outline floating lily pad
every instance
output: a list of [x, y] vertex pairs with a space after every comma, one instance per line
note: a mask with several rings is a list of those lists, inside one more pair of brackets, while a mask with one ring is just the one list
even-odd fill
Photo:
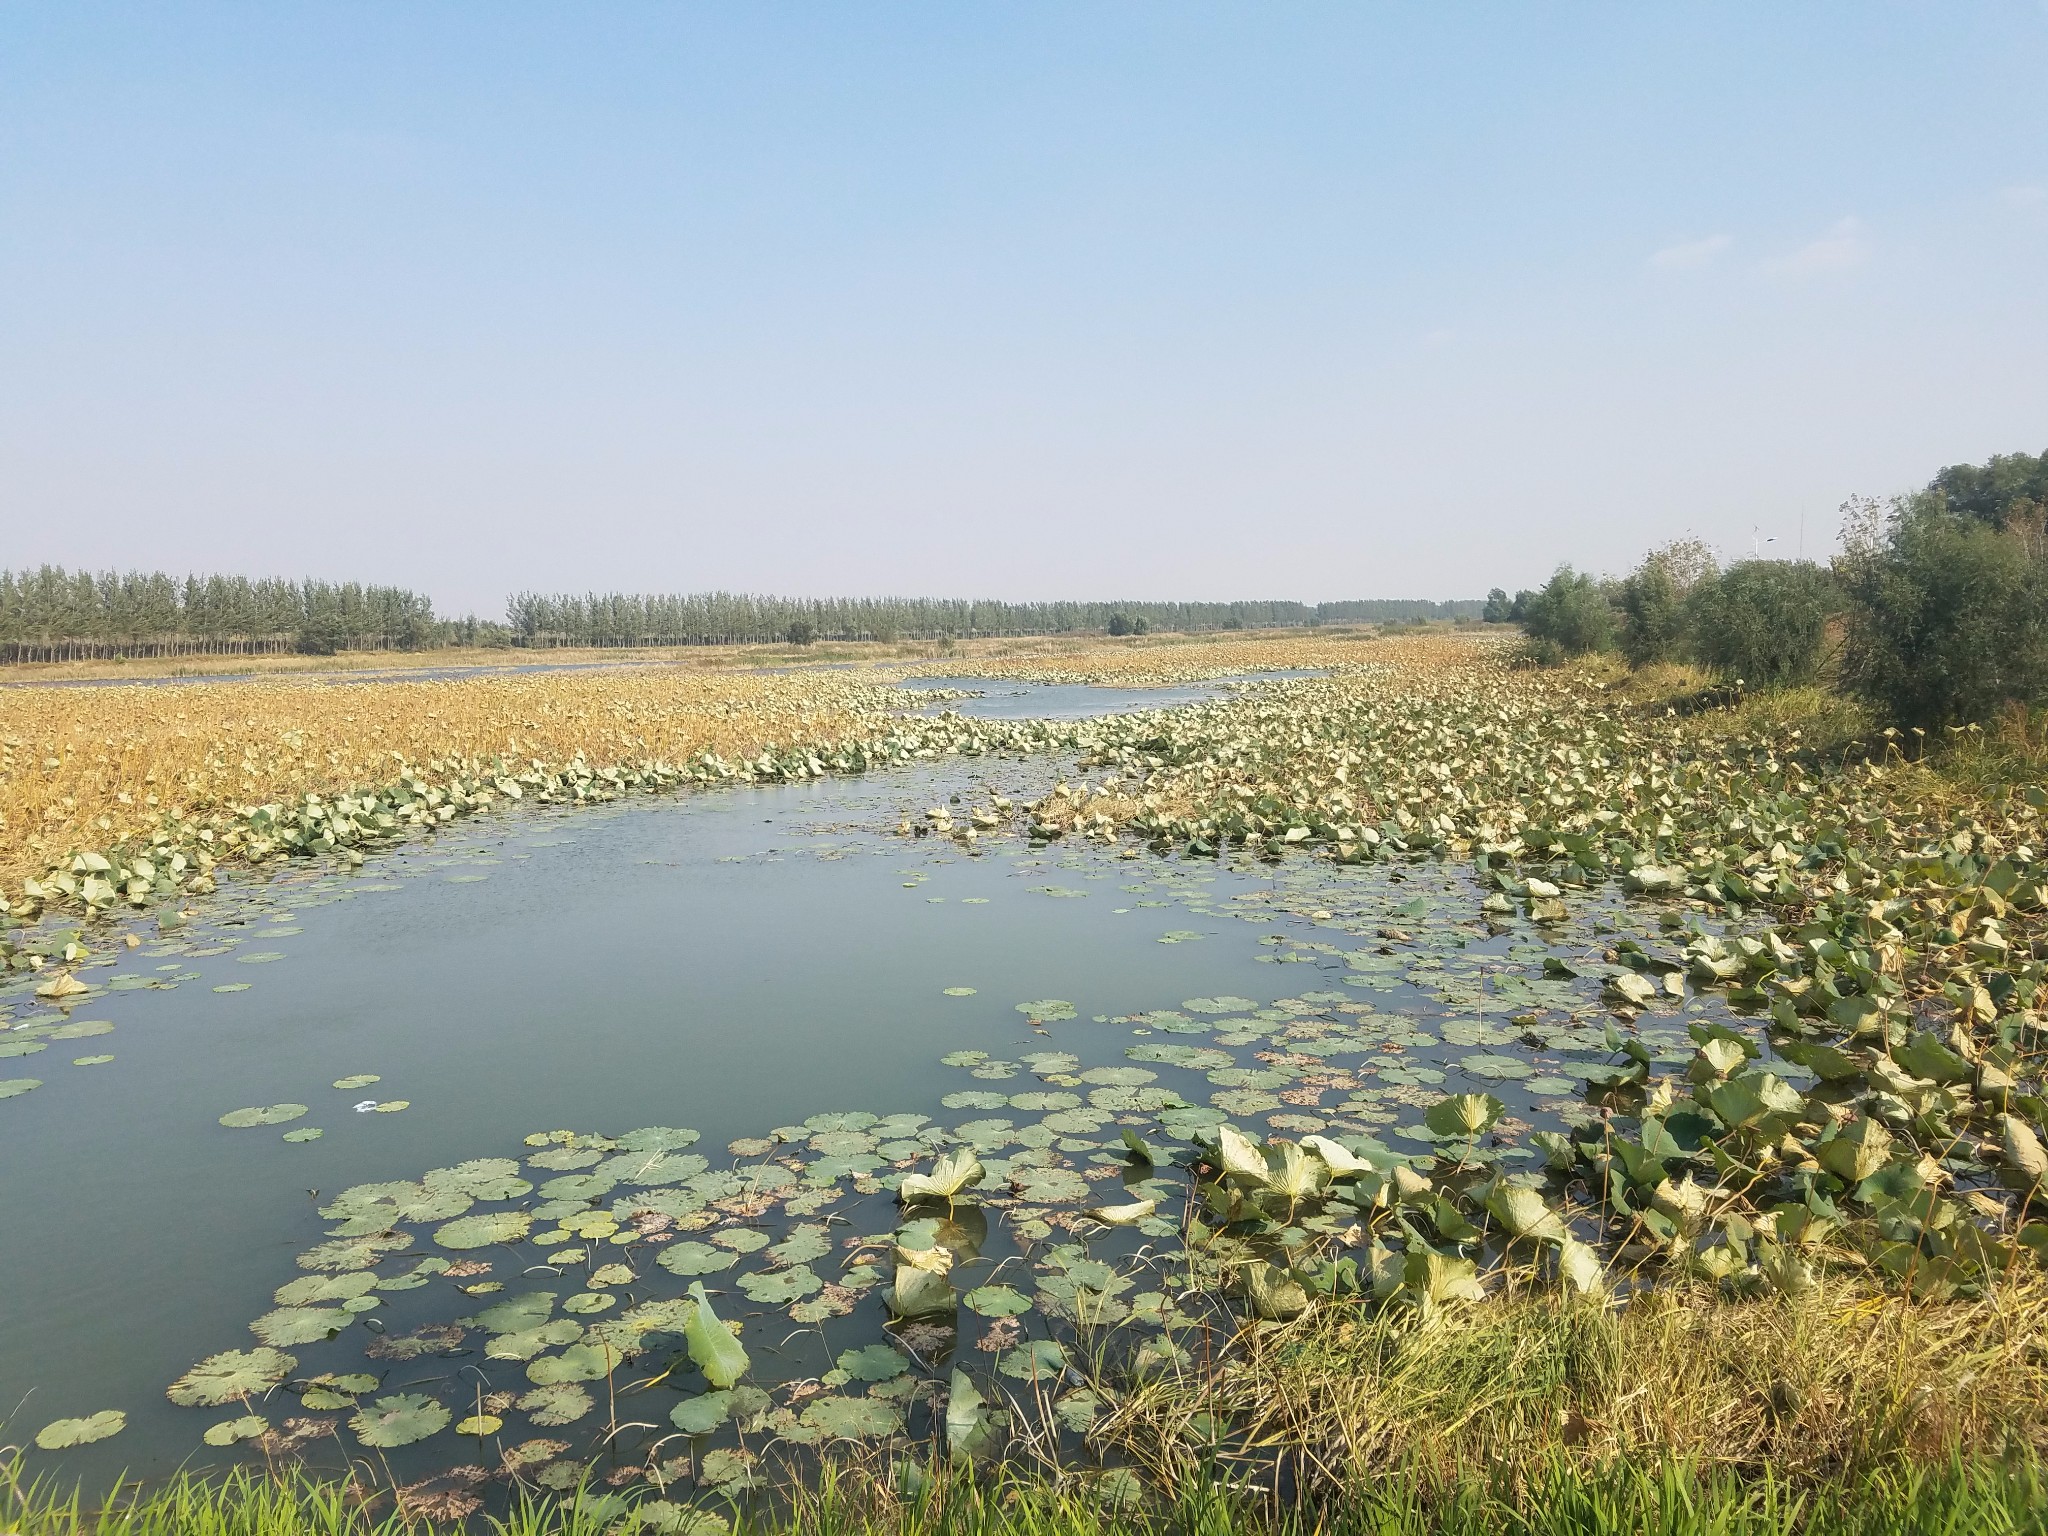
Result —
[[208, 1446], [223, 1447], [255, 1438], [265, 1433], [269, 1427], [266, 1419], [253, 1415], [245, 1415], [234, 1419], [221, 1421], [209, 1426], [201, 1437]]
[[320, 1127], [297, 1129], [283, 1133], [281, 1138], [284, 1142], [298, 1144], [310, 1142], [321, 1138], [325, 1133]]
[[449, 1425], [452, 1416], [447, 1408], [434, 1398], [418, 1393], [401, 1393], [378, 1398], [355, 1413], [350, 1420], [350, 1427], [365, 1444], [380, 1449], [398, 1448], [428, 1438]]
[[963, 997], [976, 995], [977, 989], [970, 987], [959, 986], [943, 988], [944, 995], [958, 997]]
[[35, 1436], [35, 1445], [46, 1450], [60, 1450], [93, 1443], [109, 1438], [123, 1429], [126, 1422], [125, 1413], [118, 1410], [104, 1410], [83, 1418], [60, 1418], [43, 1427]]
[[462, 1251], [518, 1241], [526, 1235], [531, 1225], [531, 1217], [523, 1211], [500, 1211], [463, 1217], [439, 1227], [434, 1234], [435, 1242], [445, 1248]]
[[902, 1428], [902, 1417], [893, 1405], [867, 1397], [848, 1397], [828, 1396], [815, 1399], [807, 1404], [801, 1416], [802, 1423], [826, 1439], [852, 1441], [884, 1437]]
[[357, 1074], [335, 1080], [332, 1085], [335, 1089], [348, 1090], [365, 1087], [381, 1081], [381, 1076], [376, 1074]]
[[304, 1104], [282, 1103], [275, 1105], [237, 1109], [219, 1117], [219, 1124], [231, 1128], [249, 1128], [284, 1123], [301, 1117], [310, 1111]]
[[1015, 1010], [1034, 1019], [1046, 1022], [1069, 1021], [1077, 1016], [1077, 1010], [1071, 1002], [1060, 999], [1042, 999], [1017, 1004]]
[[269, 1391], [283, 1381], [297, 1365], [296, 1358], [271, 1347], [248, 1350], [230, 1350], [207, 1358], [175, 1380], [167, 1390], [169, 1401], [182, 1406], [215, 1406]]
[[962, 1299], [969, 1309], [984, 1316], [999, 1318], [1021, 1315], [1031, 1309], [1032, 1303], [1029, 1297], [1010, 1287], [1002, 1285], [986, 1285], [967, 1292]]
[[286, 1306], [268, 1313], [251, 1323], [251, 1330], [266, 1345], [283, 1348], [319, 1342], [333, 1337], [350, 1324], [351, 1315], [337, 1309]]
[[544, 1427], [553, 1427], [575, 1422], [589, 1413], [595, 1405], [591, 1394], [583, 1387], [570, 1383], [557, 1383], [534, 1388], [519, 1397], [517, 1406], [531, 1417], [534, 1424]]

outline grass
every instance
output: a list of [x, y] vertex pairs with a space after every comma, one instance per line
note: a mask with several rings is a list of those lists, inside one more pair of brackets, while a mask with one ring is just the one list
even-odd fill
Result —
[[2048, 1279], [2033, 1270], [1994, 1287], [1980, 1300], [1923, 1304], [1836, 1282], [1807, 1297], [1729, 1302], [1708, 1286], [1647, 1288], [1619, 1307], [1536, 1292], [1462, 1310], [1420, 1330], [1388, 1311], [1317, 1309], [1295, 1324], [1252, 1332], [1242, 1355], [1198, 1376], [1141, 1387], [1091, 1433], [1169, 1488], [1201, 1474], [1207, 1424], [1231, 1426], [1221, 1454], [1263, 1481], [1280, 1465], [1297, 1489], [1331, 1497], [1362, 1477], [1421, 1473], [1447, 1484], [1464, 1468], [1486, 1467], [1523, 1485], [1564, 1464], [1590, 1476], [1604, 1465], [1714, 1467], [1813, 1488], [1961, 1458], [2048, 1458]]
[[[1469, 1474], [1447, 1482], [1418, 1468], [1358, 1486], [1336, 1503], [1276, 1518], [1258, 1503], [1201, 1481], [1168, 1506], [1118, 1508], [1085, 1491], [1017, 1478], [934, 1480], [919, 1497], [901, 1500], [877, 1494], [872, 1485], [827, 1486], [775, 1511], [738, 1514], [732, 1528], [765, 1536], [1226, 1536], [1265, 1531], [1320, 1536], [1845, 1536], [2020, 1536], [2048, 1526], [2048, 1489], [2036, 1464], [1956, 1459], [1923, 1469], [1902, 1469], [1811, 1487], [1676, 1463], [1585, 1468], [1558, 1461], [1517, 1486]], [[343, 1483], [240, 1475], [215, 1483], [184, 1475], [152, 1491], [99, 1503], [19, 1489], [0, 1502], [0, 1516], [16, 1536], [414, 1536], [432, 1529]], [[616, 1517], [545, 1502], [468, 1524], [506, 1536], [604, 1536], [622, 1529]], [[724, 1515], [677, 1513], [667, 1528], [710, 1536], [727, 1528]], [[653, 1522], [624, 1529], [662, 1530]]]

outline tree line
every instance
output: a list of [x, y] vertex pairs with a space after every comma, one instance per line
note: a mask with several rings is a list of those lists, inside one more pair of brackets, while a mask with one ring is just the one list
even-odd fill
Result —
[[1007, 602], [907, 598], [813, 599], [719, 592], [670, 595], [618, 594], [545, 594], [525, 592], [511, 598], [506, 618], [518, 643], [535, 646], [657, 646], [814, 641], [921, 641], [1099, 632], [1129, 634], [1299, 627], [1333, 623], [1408, 621], [1420, 618], [1477, 618], [1483, 605], [1477, 601], [1374, 600], [1307, 605], [1291, 601], [1189, 602]]
[[0, 659], [15, 661], [74, 660], [122, 655], [247, 654], [296, 650], [323, 653], [354, 649], [412, 649], [443, 642], [462, 628], [437, 619], [427, 596], [399, 587], [215, 575], [178, 578], [163, 573], [70, 571], [47, 565], [33, 571], [0, 571]]
[[1011, 603], [917, 599], [804, 599], [715, 592], [681, 595], [519, 593], [509, 600], [506, 623], [439, 617], [429, 597], [403, 587], [232, 576], [71, 571], [47, 565], [33, 571], [0, 571], [0, 661], [54, 661], [130, 656], [425, 649], [457, 645], [580, 646], [666, 646], [830, 640], [935, 641], [986, 636], [1224, 630], [1479, 617], [1478, 601], [1374, 600], [1307, 605], [1282, 601], [1215, 603]]
[[1624, 578], [1600, 578], [1565, 565], [1541, 589], [1488, 594], [1485, 617], [1521, 624], [1537, 662], [1614, 650], [1636, 667], [1681, 661], [1703, 666], [1724, 680], [1767, 689], [1830, 680], [1899, 726], [1927, 728], [1987, 721], [2007, 711], [2048, 705], [2048, 453], [1996, 455], [1985, 464], [1945, 467], [1926, 487], [1883, 503], [1864, 498], [1845, 504], [1844, 549], [1832, 562], [1750, 559], [1722, 568], [1702, 543], [1686, 539], [1652, 551]]

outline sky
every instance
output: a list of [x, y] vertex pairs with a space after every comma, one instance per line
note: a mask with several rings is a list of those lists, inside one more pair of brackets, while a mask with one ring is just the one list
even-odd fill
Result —
[[1811, 4], [941, 3], [177, 3], [0, 0], [0, 564], [210, 570], [400, 583], [487, 618], [517, 589], [1154, 599], [1464, 597], [1540, 583], [1559, 562], [1618, 573], [1666, 539], [1698, 535], [1727, 555], [1828, 553], [1846, 497], [1907, 491], [1947, 464], [2048, 445], [2048, 0]]

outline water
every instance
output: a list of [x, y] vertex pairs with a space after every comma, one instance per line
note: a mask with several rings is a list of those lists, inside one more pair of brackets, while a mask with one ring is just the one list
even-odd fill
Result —
[[1073, 720], [1207, 702], [1224, 696], [1231, 688], [1255, 681], [1324, 675], [1319, 671], [1298, 670], [1213, 680], [1209, 682], [1174, 686], [1115, 687], [1091, 684], [1051, 684], [1004, 679], [964, 677], [904, 678], [898, 685], [908, 692], [949, 689], [976, 691], [980, 696], [925, 707], [922, 713], [935, 713], [942, 709], [976, 717], [1008, 720], [1041, 719]]
[[[13, 987], [5, 1041], [42, 1038], [45, 1050], [0, 1060], [0, 1077], [41, 1077], [45, 1086], [1, 1103], [0, 1393], [14, 1438], [58, 1417], [125, 1409], [127, 1431], [60, 1460], [91, 1480], [237, 1456], [198, 1448], [199, 1430], [240, 1410], [194, 1411], [167, 1404], [164, 1386], [205, 1355], [252, 1344], [248, 1327], [332, 1224], [315, 1207], [342, 1189], [479, 1157], [521, 1157], [532, 1132], [690, 1126], [719, 1167], [724, 1144], [825, 1110], [914, 1111], [958, 1124], [986, 1111], [941, 1109], [948, 1093], [1042, 1088], [1030, 1075], [992, 1083], [938, 1062], [948, 1052], [1071, 1051], [1086, 1067], [1123, 1065], [1133, 1045], [1222, 1042], [1250, 1069], [1271, 1058], [1278, 1036], [1350, 1023], [1392, 1033], [1355, 1071], [1383, 1100], [1348, 1111], [1267, 1094], [1231, 1101], [1240, 1124], [1395, 1133], [1441, 1091], [1496, 1091], [1533, 1117], [1587, 1051], [1566, 1014], [1592, 1009], [1598, 980], [1530, 982], [1553, 947], [1580, 953], [1590, 932], [1626, 916], [1599, 906], [1575, 932], [1547, 942], [1522, 923], [1483, 925], [1469, 874], [1439, 865], [1345, 870], [1303, 859], [1277, 867], [1122, 858], [1100, 846], [1034, 852], [1012, 840], [972, 858], [946, 842], [888, 835], [901, 812], [953, 794], [1031, 799], [1063, 764], [973, 761], [864, 779], [708, 792], [582, 811], [520, 810], [373, 858], [353, 876], [310, 866], [227, 889], [193, 931], [124, 951], [87, 978], [115, 987], [61, 1016]], [[876, 1302], [816, 1335], [724, 1291], [767, 1383], [828, 1371], [834, 1350], [880, 1337]], [[465, 1357], [385, 1361], [383, 1389], [460, 1393], [491, 1362]], [[390, 1297], [379, 1315], [392, 1333], [478, 1309], [441, 1284]], [[361, 1369], [362, 1328], [294, 1351], [304, 1371]], [[1117, 1126], [1059, 1140], [1070, 1164], [1106, 1174]], [[312, 1110], [286, 1127], [221, 1128], [227, 1110], [291, 1102]], [[886, 1194], [835, 1207], [859, 1232], [893, 1225]], [[460, 1454], [446, 1433], [395, 1458], [415, 1475]], [[1505, 1019], [1539, 1010], [1566, 1032], [1533, 1051]], [[1195, 1106], [1213, 1097], [1202, 1073], [1158, 1065], [1156, 1075]], [[1077, 1017], [1035, 1025], [1016, 1005], [1041, 998], [1071, 1001]], [[40, 1034], [57, 1018], [111, 1020], [109, 1033]], [[982, 1267], [1029, 1265], [998, 1230]], [[1024, 690], [1040, 714], [1075, 689]], [[409, 1101], [401, 1113], [356, 1112], [364, 1099]], [[280, 1130], [316, 1126], [320, 1140], [286, 1145]], [[331, 1081], [373, 1072], [376, 1085], [339, 1091]], [[1683, 1035], [1648, 1036], [1682, 1060]], [[662, 1295], [683, 1285], [653, 1269]], [[1503, 1060], [1532, 1084], [1498, 1077]]]

